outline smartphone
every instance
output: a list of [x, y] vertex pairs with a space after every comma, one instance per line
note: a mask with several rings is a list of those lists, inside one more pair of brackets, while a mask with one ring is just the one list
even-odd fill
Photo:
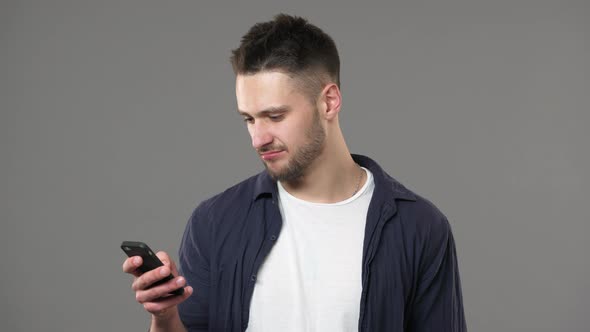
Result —
[[[151, 249], [143, 242], [123, 241], [121, 245], [122, 250], [130, 257], [137, 256], [142, 256], [143, 264], [137, 269], [141, 272], [144, 273], [164, 265], [161, 261]], [[156, 286], [164, 283], [174, 278], [172, 274], [156, 282], [149, 286], [150, 287]], [[176, 295], [182, 295], [184, 292], [184, 288], [182, 287], [171, 292], [171, 294]]]

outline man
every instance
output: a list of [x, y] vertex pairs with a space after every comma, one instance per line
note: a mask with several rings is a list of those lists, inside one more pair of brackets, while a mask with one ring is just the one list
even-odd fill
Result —
[[[137, 299], [152, 316], [151, 331], [350, 331], [466, 331], [454, 241], [447, 219], [434, 205], [407, 189], [383, 171], [377, 163], [367, 157], [350, 154], [339, 126], [339, 114], [342, 102], [339, 86], [339, 57], [333, 40], [321, 30], [301, 18], [280, 14], [272, 21], [253, 25], [231, 57], [236, 77], [237, 110], [244, 119], [254, 147], [266, 170], [201, 203], [188, 222], [179, 251], [180, 274], [166, 253], [158, 253], [165, 266], [141, 275], [136, 270], [141, 264], [141, 258], [129, 258], [123, 265], [124, 271], [135, 275], [133, 286]], [[171, 272], [178, 277], [160, 286], [147, 287]], [[185, 286], [183, 296], [166, 296], [171, 290]]]

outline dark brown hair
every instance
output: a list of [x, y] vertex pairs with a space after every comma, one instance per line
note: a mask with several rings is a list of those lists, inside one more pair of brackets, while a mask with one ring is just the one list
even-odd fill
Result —
[[311, 24], [304, 18], [282, 14], [277, 14], [272, 21], [257, 23], [243, 36], [239, 47], [232, 51], [231, 61], [235, 74], [245, 75], [254, 74], [265, 71], [281, 71], [301, 80], [305, 89], [315, 95], [319, 93], [324, 84], [331, 82], [340, 86], [339, 74], [340, 64], [338, 52], [333, 39], [319, 28]]

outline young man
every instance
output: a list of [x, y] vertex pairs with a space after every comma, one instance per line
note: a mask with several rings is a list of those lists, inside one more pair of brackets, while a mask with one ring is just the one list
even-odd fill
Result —
[[[130, 258], [123, 265], [123, 270], [136, 276], [133, 285], [137, 299], [152, 316], [151, 331], [383, 331], [466, 331], [455, 247], [449, 224], [444, 215], [431, 203], [407, 189], [391, 177], [368, 157], [350, 154], [339, 126], [341, 99], [339, 84], [339, 57], [333, 40], [318, 28], [297, 17], [278, 15], [273, 21], [256, 24], [249, 31], [231, 57], [236, 76], [237, 111], [243, 116], [255, 150], [259, 154], [266, 170], [201, 203], [188, 222], [179, 251], [180, 274], [166, 253], [158, 254], [167, 265], [142, 275], [135, 272], [142, 259]], [[178, 277], [163, 285], [151, 288], [146, 287], [171, 272]], [[185, 285], [184, 296], [165, 297], [167, 292]]]

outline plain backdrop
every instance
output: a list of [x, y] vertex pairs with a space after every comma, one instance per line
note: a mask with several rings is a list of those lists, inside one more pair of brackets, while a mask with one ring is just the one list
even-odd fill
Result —
[[282, 12], [304, 16], [334, 37], [341, 55], [343, 104], [340, 121], [351, 151], [371, 156], [404, 185], [435, 203], [450, 219], [457, 245], [467, 322], [470, 331], [587, 331], [590, 324], [590, 130], [590, 5], [589, 1], [434, 1], [235, 1], [0, 1], [0, 251], [3, 262], [0, 279], [0, 331], [144, 331], [150, 318], [134, 300], [130, 277], [120, 270], [125, 256], [119, 247], [122, 240], [146, 241], [154, 250], [165, 250], [176, 256], [180, 238], [190, 214], [198, 203], [262, 169], [235, 105], [234, 76], [227, 58], [250, 26]]

